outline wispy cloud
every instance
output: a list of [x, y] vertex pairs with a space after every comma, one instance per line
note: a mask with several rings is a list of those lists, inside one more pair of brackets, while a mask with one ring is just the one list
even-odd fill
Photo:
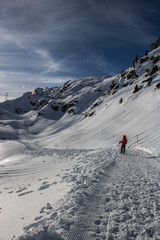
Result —
[[[95, 0], [39, 0], [2, 0], [0, 3], [0, 72], [7, 76], [7, 82], [11, 84], [15, 83], [23, 86], [26, 82], [33, 85], [38, 83], [39, 78], [39, 84], [57, 81], [57, 84], [69, 79], [81, 76], [111, 74], [117, 72], [119, 67], [115, 61], [109, 61], [112, 48], [112, 55], [115, 55], [115, 47], [117, 51], [119, 45], [119, 54], [124, 51], [120, 49], [122, 45], [133, 44], [141, 46], [149, 43], [156, 37], [152, 30], [153, 23], [147, 20], [151, 10], [160, 14], [156, 4], [147, 0], [137, 1], [139, 0], [121, 0], [103, 0], [99, 1]], [[0, 75], [0, 82], [2, 84], [6, 80]]]

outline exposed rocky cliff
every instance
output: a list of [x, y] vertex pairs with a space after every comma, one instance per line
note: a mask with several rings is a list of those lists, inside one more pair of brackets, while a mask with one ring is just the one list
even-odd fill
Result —
[[151, 51], [153, 51], [154, 50], [160, 46], [160, 36], [158, 39], [151, 44]]

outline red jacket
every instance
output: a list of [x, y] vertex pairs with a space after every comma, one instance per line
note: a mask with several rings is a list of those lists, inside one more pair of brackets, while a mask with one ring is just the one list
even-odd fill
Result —
[[127, 143], [127, 137], [123, 137], [122, 141], [122, 145], [126, 145]]

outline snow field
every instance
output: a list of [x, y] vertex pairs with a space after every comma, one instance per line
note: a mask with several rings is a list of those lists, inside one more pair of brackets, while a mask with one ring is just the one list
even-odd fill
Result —
[[[120, 240], [124, 239], [133, 240], [159, 240], [160, 206], [159, 202], [160, 188], [160, 152], [159, 148], [160, 130], [160, 117], [159, 90], [156, 86], [160, 81], [160, 71], [151, 74], [152, 69], [157, 65], [160, 70], [160, 47], [136, 63], [134, 67], [129, 68], [121, 74], [110, 78], [89, 78], [66, 82], [62, 87], [47, 89], [37, 89], [34, 96], [28, 92], [18, 99], [1, 103], [0, 108], [0, 132], [1, 136], [0, 149], [0, 220], [1, 224], [0, 233], [0, 240], [77, 240], [85, 239], [102, 240]], [[128, 141], [126, 155], [119, 154], [119, 142], [124, 134], [127, 135]], [[133, 93], [137, 83], [140, 91]], [[120, 104], [120, 98], [124, 99]]]
[[0, 216], [1, 220], [1, 224], [3, 231], [0, 231], [0, 235], [2, 240], [10, 239], [14, 236], [17, 236], [23, 233], [23, 229], [25, 225], [29, 225], [35, 219], [43, 221], [43, 215], [48, 214], [46, 207], [48, 203], [54, 205], [58, 206], [60, 201], [69, 190], [73, 179], [67, 179], [71, 174], [73, 168], [75, 172], [79, 166], [84, 164], [79, 160], [73, 156], [78, 154], [78, 150], [74, 152], [66, 150], [42, 149], [36, 147], [35, 150], [27, 149], [21, 155], [10, 157], [10, 162], [1, 162], [0, 167], [0, 203], [1, 212]]
[[[125, 239], [136, 239], [140, 240], [159, 239], [160, 235], [159, 227], [160, 221], [160, 206], [159, 202], [160, 190], [160, 159], [149, 154], [138, 150], [128, 151], [126, 155], [119, 154], [116, 149], [101, 149], [97, 150], [81, 150], [79, 160], [82, 165], [76, 165], [73, 169], [73, 171], [64, 177], [66, 182], [72, 182], [72, 186], [64, 199], [63, 199], [59, 208], [53, 208], [49, 209], [44, 221], [37, 221], [25, 228], [26, 233], [18, 239], [23, 240], [31, 240], [36, 239], [41, 240], [48, 239], [67, 240], [94, 239], [98, 240]], [[76, 155], [78, 150], [72, 150]]]
[[[133, 147], [137, 142], [137, 133], [139, 136], [139, 142], [142, 146], [147, 148], [158, 155], [160, 152], [159, 150], [160, 128], [159, 120], [160, 116], [160, 105], [158, 104], [160, 97], [159, 90], [154, 90], [154, 86], [142, 90], [135, 94], [132, 93], [133, 89], [133, 85], [129, 86], [127, 92], [123, 89], [108, 98], [104, 97], [103, 103], [95, 110], [95, 114], [91, 117], [84, 118], [84, 115], [75, 115], [71, 116], [67, 114], [58, 121], [54, 122], [48, 119], [39, 119], [35, 126], [31, 126], [30, 131], [39, 125], [41, 131], [37, 135], [37, 141], [38, 145], [52, 148], [52, 147], [64, 149], [65, 148], [96, 148], [106, 148], [114, 146], [119, 142], [124, 134], [126, 134], [128, 138], [128, 147]], [[123, 97], [123, 103], [119, 104], [120, 97]], [[43, 126], [44, 120], [47, 123]]]

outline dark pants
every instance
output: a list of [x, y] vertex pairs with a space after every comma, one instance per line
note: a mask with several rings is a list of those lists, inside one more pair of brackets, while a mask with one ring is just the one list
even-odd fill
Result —
[[121, 153], [125, 153], [125, 145], [122, 145], [121, 148]]

